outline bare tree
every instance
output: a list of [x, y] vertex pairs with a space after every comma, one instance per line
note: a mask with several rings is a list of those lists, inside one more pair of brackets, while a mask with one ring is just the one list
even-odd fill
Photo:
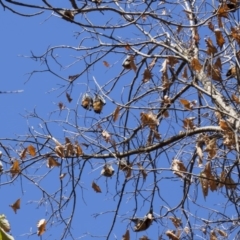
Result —
[[[74, 107], [70, 108], [67, 104], [59, 103], [59, 110], [51, 113], [49, 119], [44, 119], [35, 111], [27, 116], [29, 131], [28, 135], [12, 139], [1, 138], [3, 171], [0, 185], [11, 185], [14, 181], [23, 186], [30, 182], [43, 196], [36, 202], [39, 206], [45, 202], [49, 205], [47, 218], [39, 224], [38, 235], [43, 235], [46, 223], [47, 229], [46, 236], [50, 236], [52, 229], [57, 225], [60, 230], [57, 239], [77, 239], [85, 236], [106, 239], [131, 239], [210, 239], [239, 239], [239, 160], [240, 99], [239, 92], [240, 77], [239, 70], [239, 47], [240, 43], [239, 4], [237, 0], [221, 1], [194, 1], [190, 0], [176, 1], [139, 1], [104, 1], [70, 0], [68, 4], [60, 1], [56, 7], [46, 0], [28, 3], [8, 0], [0, 0], [2, 7], [16, 14], [28, 17], [48, 13], [48, 18], [59, 18], [59, 28], [63, 20], [76, 27], [75, 44], [51, 46], [40, 57], [32, 52], [31, 58], [41, 62], [45, 69], [35, 70], [29, 75], [48, 73], [58, 78], [60, 83], [59, 92], [66, 95], [66, 99], [71, 102], [72, 96], [78, 92], [79, 99]], [[76, 218], [78, 205], [84, 205], [85, 199], [99, 197], [100, 193], [106, 201], [104, 207], [95, 214], [99, 225], [104, 218], [104, 233], [93, 226], [90, 233], [85, 229], [72, 232], [72, 226]], [[53, 169], [59, 168], [60, 184], [54, 184]], [[115, 234], [120, 229], [122, 235]], [[81, 216], [83, 222], [86, 216]]]

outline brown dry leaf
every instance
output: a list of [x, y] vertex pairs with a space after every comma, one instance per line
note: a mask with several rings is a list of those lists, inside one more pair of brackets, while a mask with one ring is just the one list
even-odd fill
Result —
[[36, 155], [36, 151], [34, 147], [31, 145], [28, 146], [28, 151], [31, 156], [35, 156]]
[[113, 167], [109, 164], [105, 164], [102, 170], [101, 171], [101, 175], [102, 175], [106, 177], [112, 177], [115, 171]]
[[193, 122], [193, 120], [196, 118], [194, 117], [190, 117], [192, 118], [187, 118], [183, 120], [184, 127], [183, 125], [183, 127], [188, 130], [192, 130], [196, 128], [196, 127]]
[[170, 65], [171, 67], [175, 67], [173, 66], [179, 62], [177, 58], [173, 56], [169, 56], [167, 59], [169, 60], [167, 61], [168, 65]]
[[59, 176], [60, 180], [62, 180], [67, 174], [68, 173], [63, 173]]
[[37, 230], [37, 235], [40, 236], [46, 231], [46, 220], [44, 219], [42, 219], [38, 221], [37, 225], [38, 231]]
[[125, 234], [122, 236], [122, 240], [130, 240], [130, 234], [128, 229]]
[[209, 64], [207, 66], [207, 72], [208, 76], [209, 76], [214, 80], [218, 81], [222, 81], [221, 73], [219, 69], [220, 68], [217, 68]]
[[193, 58], [191, 62], [191, 65], [194, 71], [201, 71], [202, 67], [202, 66], [199, 61], [198, 59], [194, 58]]
[[240, 45], [240, 32], [238, 28], [236, 27], [234, 28], [233, 26], [231, 29], [231, 34], [229, 34], [233, 37], [231, 38], [234, 38], [236, 42]]
[[181, 219], [174, 217], [169, 217], [169, 218], [177, 229], [179, 227], [182, 225]]
[[221, 72], [222, 70], [222, 66], [221, 59], [219, 56], [216, 60], [215, 65], [214, 63], [214, 67], [220, 70]]
[[130, 63], [131, 69], [133, 69], [136, 73], [137, 69], [137, 68], [134, 62], [134, 57], [132, 54], [130, 57]]
[[171, 240], [180, 240], [180, 239], [176, 234], [175, 236], [175, 231], [171, 230], [166, 231], [165, 233], [169, 238]]
[[102, 133], [102, 135], [104, 139], [107, 143], [110, 141], [111, 135], [105, 130], [103, 130]]
[[216, 229], [216, 230], [221, 236], [226, 238], [228, 235], [226, 232], [220, 229]]
[[193, 39], [194, 39], [196, 44], [199, 44], [200, 38], [199, 34], [198, 33], [197, 28], [193, 28], [194, 32], [194, 35]]
[[166, 119], [167, 118], [169, 117], [169, 112], [166, 110], [164, 112], [163, 110], [163, 115]]
[[20, 154], [20, 159], [23, 160], [26, 158], [26, 155], [28, 148], [25, 148]]
[[215, 157], [217, 153], [217, 149], [216, 140], [214, 137], [213, 139], [209, 140], [206, 147], [205, 151], [208, 152], [208, 158], [211, 159]]
[[[220, 176], [220, 179], [221, 183], [219, 184], [219, 188], [220, 188], [225, 185], [227, 189], [236, 189], [237, 185], [236, 184], [229, 175], [230, 174], [225, 173], [227, 172], [223, 171]], [[228, 175], [228, 178], [227, 176]]]
[[226, 121], [221, 119], [219, 122], [219, 124], [220, 128], [226, 131], [232, 130], [231, 129], [227, 123]]
[[203, 195], [206, 200], [206, 196], [208, 195], [208, 180], [206, 179], [207, 177], [205, 172], [203, 170], [200, 174], [200, 177], [199, 178], [202, 189]]
[[[66, 17], [72, 20], [74, 20], [74, 12], [73, 12], [70, 10], [65, 10], [63, 13]], [[64, 18], [65, 18], [65, 17], [64, 16]]]
[[20, 173], [20, 168], [18, 159], [17, 161], [16, 159], [13, 163], [13, 164], [10, 169], [10, 173], [12, 174], [12, 178], [16, 175]]
[[221, 5], [217, 11], [217, 13], [219, 17], [223, 17], [228, 18], [228, 13], [229, 9], [226, 3], [225, 3], [221, 4]]
[[217, 29], [214, 31], [215, 33], [217, 45], [220, 47], [221, 50], [223, 46], [225, 42], [225, 41], [223, 37], [222, 33], [220, 29]]
[[193, 106], [192, 102], [189, 101], [185, 99], [181, 99], [179, 100], [182, 105], [183, 105], [185, 109], [190, 110], [192, 110]]
[[172, 161], [171, 168], [172, 169], [174, 174], [175, 174], [181, 178], [183, 178], [185, 174], [185, 173], [187, 170], [182, 161], [175, 159]]
[[212, 22], [208, 22], [208, 28], [212, 31], [214, 32], [214, 24], [213, 26]]
[[233, 144], [234, 146], [236, 142], [235, 139], [235, 133], [232, 131], [224, 131], [223, 142], [223, 144], [230, 148], [231, 150]]
[[69, 103], [73, 100], [70, 95], [70, 94], [66, 92], [66, 97]]
[[132, 169], [133, 164], [131, 162], [128, 166], [126, 173], [126, 176], [124, 177], [129, 178], [131, 177]]
[[143, 77], [142, 82], [145, 83], [149, 81], [152, 77], [152, 74], [148, 68], [146, 68], [143, 74]]
[[108, 62], [107, 61], [103, 61], [103, 63], [105, 67], [109, 67], [110, 66]]
[[240, 104], [240, 100], [236, 95], [232, 94], [232, 100], [236, 102], [238, 104]]
[[147, 17], [145, 14], [141, 14], [143, 15], [141, 17], [143, 21], [146, 21]]
[[75, 141], [75, 147], [74, 145], [75, 149], [75, 153], [78, 158], [80, 156], [83, 155], [83, 152], [81, 147], [77, 141]]
[[130, 45], [128, 43], [125, 45], [125, 49], [128, 51], [132, 50], [131, 49]]
[[68, 157], [74, 156], [75, 154], [75, 150], [73, 145], [70, 140], [66, 137], [65, 140], [66, 144], [65, 142], [65, 155]]
[[188, 79], [187, 70], [187, 65], [184, 69], [182, 76], [183, 78]]
[[62, 110], [65, 108], [64, 104], [61, 102], [59, 102], [58, 105], [59, 109]]
[[217, 49], [213, 44], [211, 39], [209, 38], [207, 39], [205, 39], [205, 41], [207, 45], [207, 54], [210, 55], [215, 55], [213, 54], [217, 53]]
[[150, 129], [154, 129], [155, 127], [159, 125], [159, 120], [157, 119], [157, 115], [152, 113], [153, 112], [146, 113], [142, 113], [144, 112], [140, 113], [140, 116], [143, 127], [147, 125]]
[[218, 240], [218, 239], [215, 232], [212, 230], [210, 233], [210, 240]]
[[221, 120], [222, 118], [221, 113], [217, 111], [215, 111], [215, 114], [218, 120]]
[[178, 25], [177, 30], [178, 35], [182, 29], [182, 25]]
[[48, 159], [47, 163], [47, 167], [50, 168], [55, 167], [59, 167], [61, 164], [57, 162], [54, 158], [50, 156]]
[[137, 164], [142, 175], [144, 180], [146, 180], [147, 174], [145, 170], [141, 164], [139, 163]]
[[120, 108], [118, 105], [113, 114], [113, 121], [116, 122], [119, 116]]
[[15, 213], [16, 214], [18, 209], [20, 209], [20, 199], [17, 199], [19, 200], [15, 200], [17, 201], [11, 205], [9, 205], [13, 210]]
[[55, 148], [55, 152], [60, 158], [64, 158], [65, 156], [64, 152], [64, 148], [61, 144], [61, 146], [56, 146]]
[[93, 181], [92, 184], [92, 188], [96, 191], [94, 192], [101, 193], [101, 190], [99, 186]]
[[147, 236], [143, 235], [143, 236], [138, 239], [140, 240], [150, 240]]

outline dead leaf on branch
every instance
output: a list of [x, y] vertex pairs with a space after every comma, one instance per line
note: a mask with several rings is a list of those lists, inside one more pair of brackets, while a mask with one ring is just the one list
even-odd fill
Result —
[[232, 26], [230, 35], [240, 46], [240, 30], [239, 32], [240, 29], [237, 27], [233, 27]]
[[20, 171], [19, 161], [17, 160], [16, 159], [13, 163], [13, 164], [10, 169], [10, 173], [12, 174], [12, 178], [20, 173], [21, 169]]
[[46, 220], [44, 219], [42, 219], [38, 221], [37, 225], [38, 231], [37, 230], [37, 235], [40, 236], [46, 231]]
[[103, 63], [105, 67], [109, 67], [110, 66], [108, 62], [107, 61], [103, 61]]
[[57, 162], [54, 158], [50, 156], [47, 161], [47, 166], [48, 168], [57, 167], [61, 166], [61, 164]]
[[102, 170], [101, 171], [101, 175], [102, 175], [106, 177], [112, 177], [115, 171], [113, 167], [109, 164], [105, 164]]
[[216, 138], [214, 138], [210, 140], [206, 143], [205, 142], [206, 146], [205, 151], [208, 152], [208, 158], [211, 159], [212, 159], [216, 156], [217, 152]]
[[171, 230], [166, 231], [165, 233], [169, 238], [171, 240], [180, 240], [180, 239], [175, 233], [175, 231]]
[[23, 150], [20, 154], [20, 159], [23, 160], [26, 158], [26, 154], [28, 150], [28, 148], [27, 148], [23, 149]]
[[168, 65], [171, 65], [169, 66], [174, 67], [175, 64], [179, 63], [179, 61], [176, 57], [172, 56], [170, 56], [167, 58], [168, 62], [167, 60]]
[[240, 100], [236, 95], [232, 94], [232, 99], [235, 103], [240, 104]]
[[219, 68], [216, 67], [211, 65], [211, 64], [208, 63], [207, 66], [207, 75], [213, 79], [214, 80], [218, 81], [222, 81], [221, 72], [219, 69]]
[[138, 239], [140, 240], [150, 240], [147, 236], [143, 235], [143, 236]]
[[181, 219], [174, 217], [169, 217], [169, 218], [177, 229], [179, 227], [182, 225]]
[[181, 99], [179, 100], [182, 105], [183, 105], [185, 109], [190, 110], [192, 110], [194, 105], [193, 102], [191, 102], [185, 99]]
[[220, 229], [216, 229], [216, 230], [221, 236], [226, 238], [228, 235], [226, 232]]
[[210, 233], [210, 240], [218, 240], [218, 239], [215, 232], [214, 231], [213, 229]]
[[131, 69], [135, 71], [136, 73], [137, 69], [137, 68], [134, 62], [134, 56], [132, 55], [131, 55], [127, 56], [127, 58], [123, 61], [122, 66], [126, 69]]
[[83, 152], [81, 147], [77, 141], [75, 141], [75, 147], [74, 145], [75, 149], [75, 152], [77, 157], [79, 157], [83, 155]]
[[158, 126], [159, 124], [159, 120], [157, 119], [157, 115], [152, 113], [153, 112], [146, 113], [142, 113], [144, 112], [140, 113], [140, 116], [143, 127], [146, 126], [147, 126], [151, 129], [155, 129], [157, 125]]
[[120, 107], [118, 105], [117, 107], [113, 113], [113, 121], [116, 122], [119, 116], [120, 111]]
[[193, 122], [195, 118], [196, 117], [190, 117], [192, 118], [187, 118], [183, 120], [184, 127], [183, 125], [183, 127], [187, 130], [192, 130], [196, 128], [196, 127]]
[[130, 234], [128, 229], [125, 234], [122, 236], [122, 240], [130, 240]]
[[209, 38], [207, 39], [205, 39], [205, 41], [207, 45], [207, 54], [210, 55], [215, 55], [213, 54], [217, 53], [217, 49], [213, 44], [211, 39]]
[[66, 92], [66, 97], [69, 103], [73, 100], [70, 95], [70, 94]]
[[64, 146], [56, 146], [55, 148], [55, 152], [60, 158], [64, 158], [65, 156], [64, 150]]
[[184, 68], [182, 75], [183, 78], [188, 79], [187, 68], [187, 66], [185, 67]]
[[147, 174], [145, 170], [141, 164], [139, 163], [137, 164], [142, 175], [144, 180], [146, 180]]
[[202, 66], [199, 61], [198, 59], [194, 58], [193, 58], [191, 62], [191, 67], [192, 67], [194, 71], [201, 71], [202, 67]]
[[178, 176], [178, 177], [183, 178], [184, 178], [185, 174], [187, 171], [187, 170], [182, 161], [175, 159], [172, 161], [171, 168], [174, 171], [172, 172]]
[[143, 77], [142, 82], [145, 83], [149, 81], [152, 77], [152, 74], [148, 68], [146, 68], [143, 74]]
[[222, 33], [220, 29], [217, 29], [213, 32], [215, 32], [216, 40], [217, 43], [220, 48], [221, 50], [223, 46], [225, 42], [225, 41], [223, 37]]
[[36, 152], [35, 148], [31, 145], [29, 145], [28, 148], [28, 152], [31, 156], [35, 157], [33, 156], [36, 156]]
[[212, 22], [208, 22], [208, 27], [213, 33], [214, 31], [214, 24], [213, 26]]
[[9, 205], [13, 210], [15, 213], [16, 214], [18, 209], [20, 209], [20, 201], [21, 203], [20, 199], [18, 199], [15, 201], [16, 202], [11, 205]]
[[233, 189], [235, 190], [237, 186], [237, 185], [233, 180], [230, 175], [231, 174], [228, 174], [224, 171], [223, 171], [220, 176], [220, 182], [218, 186], [219, 186], [219, 188], [223, 187], [224, 186], [228, 189]]
[[92, 188], [93, 188], [95, 192], [100, 193], [101, 193], [101, 190], [99, 186], [93, 181], [92, 184]]

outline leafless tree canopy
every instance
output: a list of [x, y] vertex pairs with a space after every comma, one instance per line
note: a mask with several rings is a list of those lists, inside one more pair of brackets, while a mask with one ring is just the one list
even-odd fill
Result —
[[[0, 4], [7, 11], [26, 17], [41, 15], [46, 24], [53, 18], [58, 20], [60, 29], [62, 23], [76, 26], [74, 36], [69, 36], [73, 43], [49, 47], [42, 55], [36, 55], [33, 48], [30, 58], [40, 61], [44, 69], [34, 69], [30, 76], [29, 82], [34, 74], [46, 74], [59, 79], [58, 92], [66, 96], [66, 103], [59, 102], [59, 109], [52, 112], [49, 119], [44, 119], [35, 111], [26, 117], [29, 124], [29, 133], [25, 136], [21, 135], [15, 139], [1, 138], [1, 144], [3, 168], [0, 185], [12, 187], [10, 183], [20, 184], [24, 190], [25, 185], [32, 183], [31, 187], [43, 196], [34, 203], [38, 206], [47, 203], [49, 207], [45, 220], [47, 231], [38, 230], [38, 235], [49, 236], [57, 225], [59, 235], [53, 239], [77, 239], [81, 237], [107, 239], [134, 239], [231, 239], [239, 239], [238, 231], [240, 222], [239, 203], [239, 148], [240, 116], [239, 112], [240, 96], [239, 91], [240, 79], [239, 62], [240, 50], [239, 0], [213, 1], [196, 0], [168, 1], [79, 0], [59, 1], [56, 6], [49, 1], [23, 1], [0, 0]], [[104, 205], [90, 217], [94, 219], [94, 225], [88, 229], [72, 229], [75, 219], [79, 219], [79, 209], [85, 206], [89, 197]], [[74, 96], [75, 105], [70, 103]], [[104, 225], [103, 230], [96, 224]], [[81, 216], [83, 222], [86, 216]], [[35, 232], [29, 234], [37, 234], [37, 227]]]

